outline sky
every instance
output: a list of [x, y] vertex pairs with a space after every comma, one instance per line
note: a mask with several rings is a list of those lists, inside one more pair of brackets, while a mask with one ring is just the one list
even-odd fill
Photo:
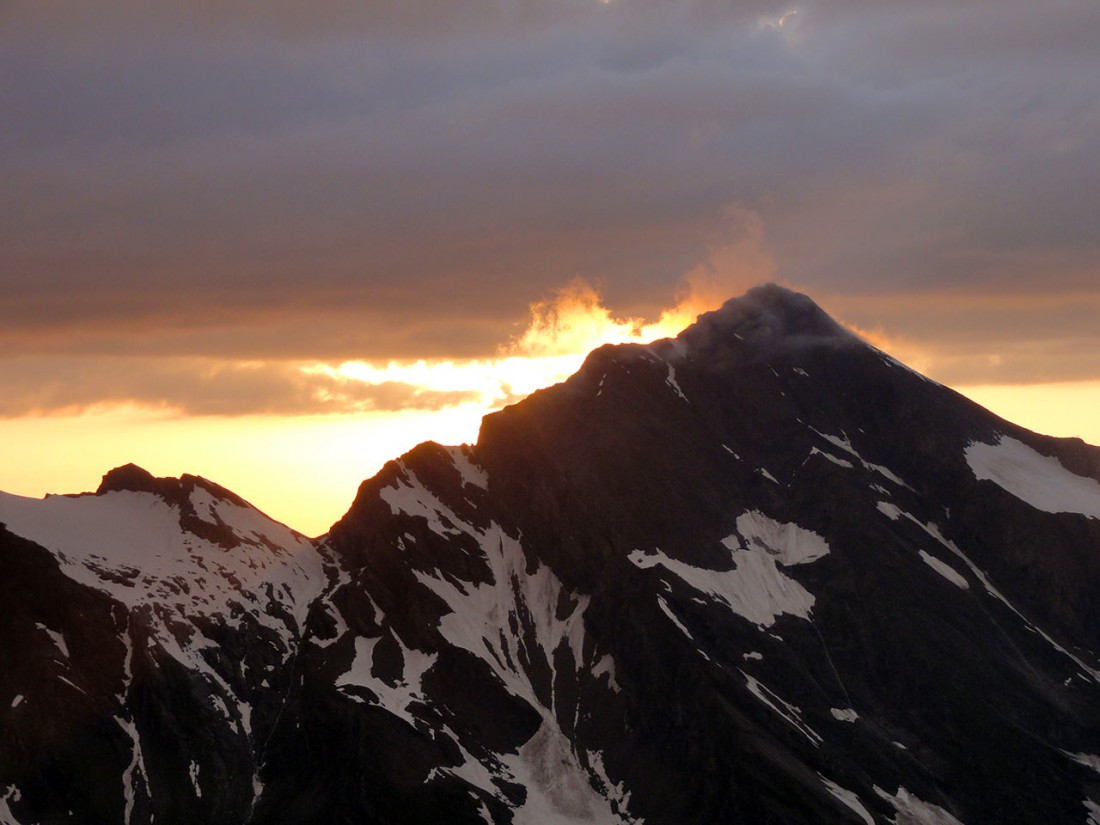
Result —
[[133, 460], [160, 475], [200, 474], [229, 487], [299, 530], [318, 535], [346, 510], [360, 481], [420, 440], [473, 441], [481, 415], [573, 371], [598, 343], [674, 334], [697, 314], [766, 280], [804, 291], [845, 324], [921, 371], [1035, 430], [1100, 442], [1100, 15], [1096, 0], [805, 0], [801, 2], [690, 0], [368, 0], [60, 3], [8, 0], [0, 7], [0, 489], [26, 495], [94, 489], [105, 470]]

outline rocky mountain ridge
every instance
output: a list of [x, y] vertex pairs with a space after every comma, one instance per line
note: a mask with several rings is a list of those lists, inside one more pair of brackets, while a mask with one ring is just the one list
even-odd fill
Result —
[[597, 349], [573, 378], [486, 418], [476, 446], [421, 445], [363, 483], [349, 512], [319, 540], [304, 539], [203, 478], [157, 479], [133, 466], [111, 472], [95, 495], [28, 500], [0, 494], [0, 657], [8, 663], [0, 677], [0, 822], [368, 823], [869, 823], [1100, 822], [1100, 538], [1100, 449], [1019, 429], [907, 368], [842, 328], [804, 296], [768, 285], [733, 300], [672, 340]]

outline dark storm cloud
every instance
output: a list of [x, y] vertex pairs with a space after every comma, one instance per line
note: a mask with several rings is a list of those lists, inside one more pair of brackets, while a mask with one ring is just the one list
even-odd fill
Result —
[[[999, 325], [1000, 310], [972, 301], [964, 318], [912, 299], [922, 294], [1100, 295], [1100, 55], [1100, 8], [1091, 0], [875, 3], [852, 0], [732, 3], [641, 0], [504, 2], [139, 3], [118, 1], [81, 9], [58, 3], [7, 3], [0, 11], [0, 341], [7, 353], [117, 352], [261, 359], [490, 355], [524, 321], [527, 304], [578, 275], [601, 284], [613, 309], [654, 314], [671, 301], [682, 276], [705, 261], [730, 228], [730, 206], [759, 215], [779, 278], [829, 300], [869, 294], [857, 323], [1004, 352], [1003, 374], [1020, 377], [1056, 368], [1052, 358], [1023, 360]], [[1037, 309], [1035, 336], [1057, 354], [1071, 305]]]

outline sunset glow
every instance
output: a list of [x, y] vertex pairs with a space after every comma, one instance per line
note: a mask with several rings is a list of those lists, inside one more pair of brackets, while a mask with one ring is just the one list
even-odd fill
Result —
[[1017, 385], [962, 385], [955, 388], [964, 395], [1008, 420], [1038, 432], [1049, 435], [1080, 438], [1093, 445], [1100, 445], [1100, 380]]
[[76, 416], [0, 419], [0, 440], [5, 446], [5, 460], [0, 468], [0, 490], [38, 498], [47, 493], [95, 490], [105, 471], [122, 463], [134, 462], [158, 476], [201, 475], [232, 490], [275, 518], [309, 535], [324, 533], [348, 508], [360, 483], [375, 473], [382, 465], [426, 439], [458, 444], [475, 439], [483, 410], [469, 405], [440, 410], [295, 417], [167, 417], [146, 411], [106, 411]]
[[541, 388], [560, 382], [578, 370], [588, 353], [605, 344], [646, 343], [661, 338], [675, 336], [701, 312], [716, 308], [693, 296], [661, 314], [653, 324], [640, 319], [614, 317], [594, 288], [578, 279], [552, 297], [531, 305], [531, 322], [523, 333], [501, 348], [499, 357], [488, 359], [391, 362], [380, 365], [362, 361], [347, 361], [335, 366], [320, 364], [302, 368], [308, 374], [322, 374], [336, 380], [377, 385], [393, 382], [411, 385], [421, 390], [442, 393], [468, 393], [477, 396], [474, 404], [487, 411], [518, 400]]
[[500, 5], [322, 3], [306, 12], [293, 5], [99, 3], [66, 11], [20, 0], [5, 5], [0, 41], [0, 456], [0, 490], [29, 495], [94, 489], [107, 469], [133, 461], [160, 475], [200, 474], [229, 487], [300, 530], [320, 533], [348, 506], [358, 482], [420, 440], [473, 441], [481, 416], [573, 374], [596, 346], [674, 336], [703, 312], [770, 280], [805, 293], [833, 317], [906, 364], [1037, 430], [1099, 440], [1094, 389], [1100, 379], [1100, 125], [1095, 104], [1100, 22], [1095, 1], [1070, 0], [1054, 9], [1032, 3], [984, 4], [759, 3], [545, 2]]
[[7, 446], [6, 460], [0, 468], [0, 489], [24, 495], [93, 490], [104, 472], [121, 462], [134, 462], [159, 475], [201, 474], [237, 492], [273, 516], [308, 534], [321, 534], [347, 509], [360, 482], [375, 473], [383, 464], [425, 440], [454, 444], [475, 442], [482, 416], [542, 388], [565, 379], [579, 368], [588, 352], [605, 343], [645, 342], [676, 334], [694, 318], [686, 301], [651, 323], [614, 317], [591, 286], [578, 281], [531, 307], [531, 321], [523, 333], [501, 347], [498, 358], [377, 363], [350, 361], [334, 366], [318, 364], [301, 367], [303, 372], [372, 385], [400, 382], [418, 391], [472, 395], [474, 400], [435, 409], [363, 410], [313, 416], [192, 416], [130, 404], [102, 405], [75, 415], [0, 419], [0, 441]]
[[[319, 363], [297, 367], [307, 376], [323, 376], [335, 385], [404, 385], [419, 393], [467, 399], [433, 408], [388, 410], [354, 409], [320, 415], [282, 415], [194, 416], [132, 403], [101, 404], [76, 414], [0, 418], [0, 442], [5, 445], [7, 459], [0, 467], [0, 490], [26, 495], [94, 490], [106, 469], [132, 461], [159, 475], [201, 474], [239, 493], [271, 515], [310, 535], [324, 533], [347, 509], [360, 482], [416, 444], [428, 440], [451, 444], [475, 442], [482, 416], [574, 374], [590, 351], [604, 344], [641, 343], [676, 335], [702, 312], [716, 308], [722, 300], [696, 287], [652, 322], [615, 316], [593, 286], [578, 279], [532, 306], [525, 330], [500, 346], [498, 356], [486, 359]], [[1065, 382], [1048, 384], [959, 386], [960, 391], [1006, 418], [1050, 435], [1076, 435], [1100, 444], [1100, 427], [1089, 411], [1100, 409], [1100, 382]], [[937, 377], [937, 356], [914, 343], [852, 326], [856, 333], [918, 370]], [[350, 391], [335, 401], [347, 406]]]
[[103, 472], [120, 463], [135, 462], [157, 475], [200, 474], [241, 494], [265, 512], [312, 536], [326, 531], [347, 509], [360, 482], [373, 474], [385, 463], [425, 440], [454, 444], [475, 442], [482, 416], [574, 374], [589, 351], [605, 343], [645, 342], [676, 334], [694, 318], [694, 298], [687, 299], [652, 323], [613, 316], [592, 287], [577, 280], [547, 299], [532, 305], [529, 326], [492, 359], [372, 363], [352, 360], [335, 366], [316, 364], [298, 368], [308, 375], [322, 374], [336, 381], [372, 385], [398, 383], [426, 393], [455, 393], [473, 400], [432, 409], [358, 410], [323, 415], [195, 416], [132, 404], [101, 404], [79, 413], [34, 417], [0, 418], [0, 442], [6, 445], [6, 460], [0, 467], [0, 490], [30, 496], [95, 489]]

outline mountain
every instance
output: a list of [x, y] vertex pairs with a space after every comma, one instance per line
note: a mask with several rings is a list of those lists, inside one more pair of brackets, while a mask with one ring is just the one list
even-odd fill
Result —
[[259, 788], [256, 744], [268, 736], [293, 678], [286, 666], [296, 658], [307, 610], [327, 586], [326, 560], [310, 540], [271, 520], [228, 491], [201, 478], [157, 479], [131, 464], [106, 474], [96, 495], [50, 496], [40, 502], [0, 493], [0, 662], [0, 794], [0, 822], [152, 822], [244, 822]]
[[909, 369], [840, 327], [805, 296], [766, 285], [708, 314], [674, 340], [598, 348], [574, 377], [486, 418], [472, 448], [422, 444], [362, 484], [348, 513], [321, 539], [307, 541], [204, 478], [158, 479], [133, 466], [111, 471], [95, 495], [0, 500], [0, 822], [27, 823], [670, 823], [1100, 823], [1100, 451], [1078, 440], [1045, 438], [1013, 425]]

